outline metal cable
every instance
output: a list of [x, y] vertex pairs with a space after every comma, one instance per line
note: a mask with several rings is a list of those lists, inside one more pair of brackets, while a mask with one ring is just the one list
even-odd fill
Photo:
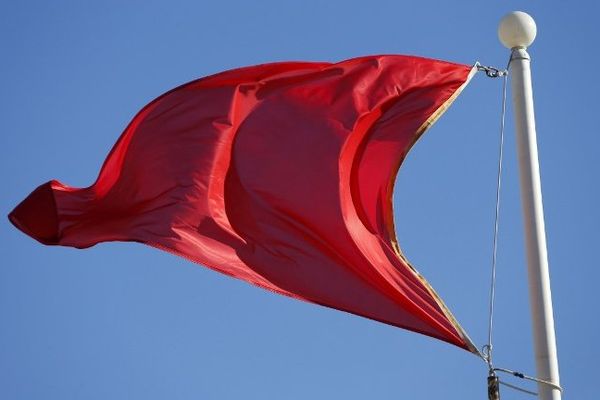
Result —
[[494, 227], [493, 240], [492, 259], [491, 278], [489, 304], [488, 337], [488, 342], [483, 348], [483, 352], [490, 371], [493, 372], [492, 353], [493, 347], [492, 340], [495, 294], [496, 276], [499, 220], [500, 204], [501, 182], [503, 162], [504, 135], [505, 127], [506, 102], [507, 92], [507, 82], [508, 70], [501, 71], [495, 70], [496, 74], [492, 77], [503, 77], [502, 98], [502, 102], [500, 128], [499, 155], [498, 161], [496, 194]]
[[532, 391], [522, 388], [519, 387], [515, 385], [510, 384], [501, 380], [499, 380], [499, 383], [512, 389], [535, 396], [539, 395], [538, 394], [537, 392]]
[[563, 391], [561, 386], [549, 381], [542, 379], [526, 375], [520, 372], [514, 371], [508, 369], [502, 368], [493, 368], [493, 372], [497, 371], [507, 373], [519, 378], [547, 385], [561, 392]]

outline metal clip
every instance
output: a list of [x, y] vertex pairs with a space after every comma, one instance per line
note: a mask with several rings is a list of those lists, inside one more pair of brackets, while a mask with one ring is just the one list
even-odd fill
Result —
[[508, 74], [508, 70], [501, 70], [497, 68], [494, 67], [484, 66], [478, 63], [477, 62], [477, 67], [478, 71], [484, 71], [488, 77], [492, 78], [496, 78], [504, 76]]

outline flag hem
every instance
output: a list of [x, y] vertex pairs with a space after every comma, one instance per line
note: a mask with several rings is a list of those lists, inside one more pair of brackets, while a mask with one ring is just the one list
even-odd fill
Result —
[[[410, 262], [403, 253], [398, 243], [395, 231], [394, 220], [392, 219], [388, 228], [393, 250], [403, 261], [409, 268], [409, 269], [428, 291], [431, 296], [444, 314], [456, 330], [458, 334], [465, 343], [469, 351], [482, 358], [482, 354], [470, 338], [441, 298], [429, 283]], [[417, 142], [420, 138], [446, 111], [461, 93], [478, 71], [477, 65], [474, 65], [462, 85], [458, 87], [450, 97], [420, 126], [416, 132], [415, 138], [409, 149]], [[393, 187], [399, 170], [400, 165], [391, 179], [390, 185]], [[392, 208], [392, 216], [393, 214], [393, 190], [391, 190], [392, 196], [389, 200]]]

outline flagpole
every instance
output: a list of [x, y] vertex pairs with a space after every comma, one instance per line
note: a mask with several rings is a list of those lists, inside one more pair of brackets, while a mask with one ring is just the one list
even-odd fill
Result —
[[[508, 14], [501, 20], [498, 30], [500, 41], [512, 51], [510, 64], [511, 84], [520, 175], [521, 196], [524, 222], [528, 270], [529, 289], [537, 373], [537, 377], [559, 385], [559, 376], [547, 252], [537, 146], [531, 78], [530, 59], [526, 49], [534, 40], [537, 32], [535, 22], [528, 14], [516, 11]], [[538, 383], [539, 398], [543, 400], [561, 400], [561, 393], [558, 389], [542, 383]]]

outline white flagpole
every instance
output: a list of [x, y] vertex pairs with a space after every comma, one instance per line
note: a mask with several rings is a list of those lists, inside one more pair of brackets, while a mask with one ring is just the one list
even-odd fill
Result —
[[[535, 22], [528, 14], [518, 11], [507, 14], [500, 22], [498, 33], [501, 42], [512, 51], [510, 64], [511, 84], [520, 175], [521, 194], [528, 266], [528, 277], [537, 373], [537, 377], [559, 385], [559, 376], [553, 314], [548, 266], [546, 240], [539, 169], [529, 55], [526, 50], [535, 38], [537, 32]], [[560, 390], [539, 382], [539, 398], [543, 400], [561, 400]]]

